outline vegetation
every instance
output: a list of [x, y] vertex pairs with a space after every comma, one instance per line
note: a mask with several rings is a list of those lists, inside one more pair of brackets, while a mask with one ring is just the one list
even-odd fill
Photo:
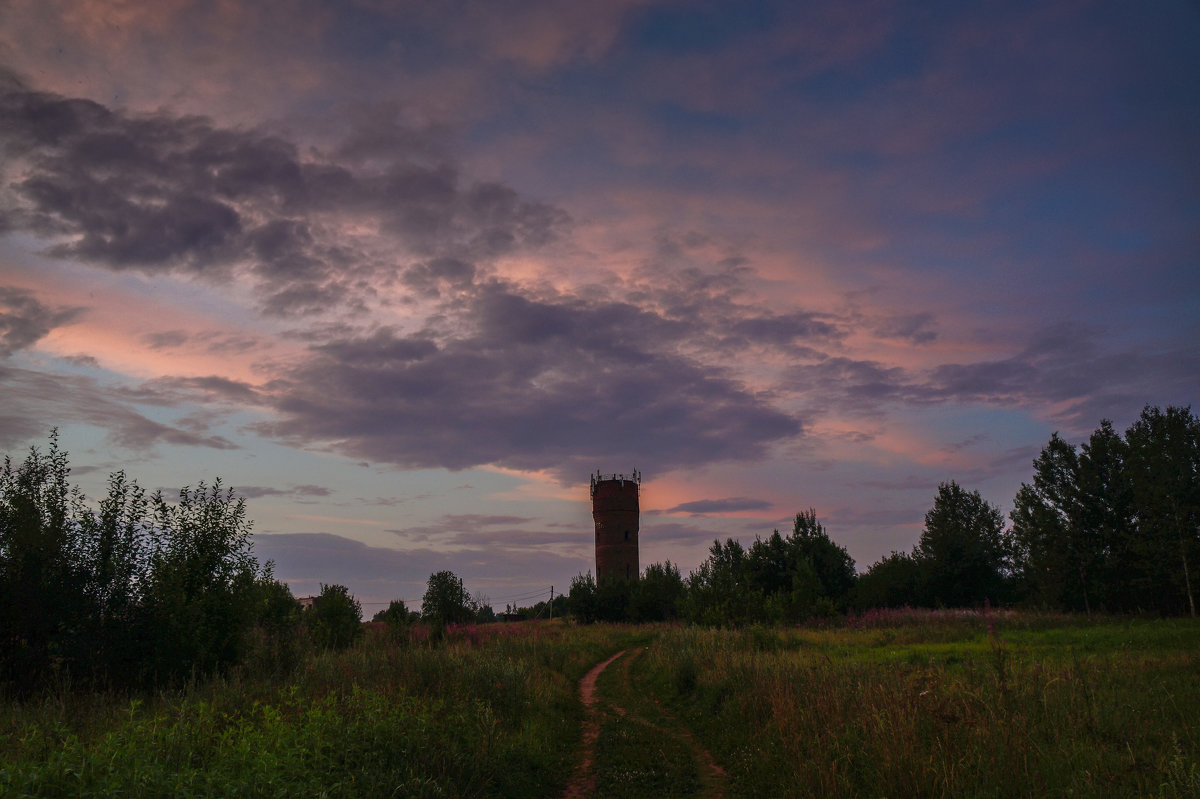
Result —
[[338, 650], [347, 648], [363, 634], [361, 606], [344, 585], [322, 585], [320, 594], [316, 597], [305, 615], [305, 620], [314, 641], [319, 647]]
[[1091, 623], [1069, 618], [974, 612], [902, 611], [849, 618], [846, 624], [824, 628], [728, 631], [687, 628], [664, 631], [633, 666], [636, 679], [673, 710], [727, 771], [733, 796], [1200, 796], [1200, 684], [1194, 678], [1200, 663], [1200, 628], [1194, 620], [1113, 620]]
[[1195, 616], [1200, 564], [1200, 422], [1188, 408], [1146, 408], [1122, 438], [1106, 420], [1078, 450], [1055, 434], [1034, 462], [1033, 483], [1022, 485], [1015, 498], [1009, 529], [999, 508], [952, 480], [939, 485], [919, 540], [911, 553], [892, 552], [858, 576], [846, 550], [832, 540], [812, 510], [796, 515], [790, 536], [777, 531], [745, 548], [737, 539], [713, 542], [707, 559], [684, 581], [669, 563], [650, 565], [639, 580], [596, 584], [589, 573], [573, 580], [567, 606], [580, 621], [646, 621], [678, 618], [707, 627], [740, 627], [758, 624], [790, 624], [873, 608], [1018, 606], [1049, 610]]
[[0, 796], [560, 796], [579, 765], [583, 709], [576, 690], [583, 673], [615, 652], [627, 652], [599, 677], [600, 731], [594, 762], [597, 796], [694, 795], [712, 778], [699, 753], [712, 757], [730, 796], [1195, 796], [1200, 795], [1200, 623], [1190, 619], [1088, 619], [1014, 612], [900, 610], [852, 615], [816, 626], [722, 630], [675, 626], [533, 624], [451, 625], [436, 644], [418, 624], [404, 642], [374, 631], [342, 651], [309, 649], [286, 679], [241, 669], [176, 688], [144, 693], [60, 691], [0, 702]]
[[[292, 631], [280, 628], [292, 618], [277, 602], [283, 587], [252, 557], [244, 502], [219, 483], [181, 489], [177, 502], [168, 502], [160, 492], [149, 497], [120, 471], [110, 476], [108, 495], [92, 510], [81, 493], [70, 485], [68, 459], [52, 433], [46, 453], [33, 448], [20, 466], [6, 457], [0, 476], [0, 682], [28, 690], [47, 680], [66, 679], [87, 683], [132, 686], [157, 684], [227, 669], [252, 655], [255, 643], [277, 648]], [[267, 631], [265, 637], [252, 634], [260, 624]]]
[[[68, 481], [69, 467], [56, 439], [0, 472], [0, 795], [516, 796], [561, 794], [576, 770], [584, 711], [575, 687], [590, 667], [623, 650], [611, 671], [601, 674], [594, 775], [599, 796], [687, 795], [706, 790], [741, 795], [1200, 796], [1200, 623], [1194, 617], [1200, 534], [1200, 424], [1187, 408], [1147, 409], [1122, 438], [1107, 421], [1078, 450], [1055, 434], [1034, 463], [1034, 477], [1017, 494], [1009, 530], [998, 508], [952, 481], [941, 484], [912, 553], [891, 553], [862, 575], [810, 510], [795, 516], [790, 534], [713, 543], [707, 559], [685, 579], [671, 562], [650, 565], [638, 580], [601, 580], [580, 574], [554, 603], [555, 624], [474, 624], [492, 618], [490, 604], [448, 570], [431, 575], [419, 615], [395, 601], [364, 628], [360, 606], [345, 586], [327, 585], [303, 614], [289, 589], [252, 556], [244, 502], [218, 482], [182, 489], [177, 502], [146, 493], [119, 471], [94, 510]], [[551, 608], [541, 603], [513, 615], [538, 616]]]

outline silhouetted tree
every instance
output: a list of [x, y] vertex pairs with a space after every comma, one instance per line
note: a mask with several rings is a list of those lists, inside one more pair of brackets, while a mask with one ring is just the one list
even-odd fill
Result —
[[88, 621], [89, 600], [86, 591], [91, 580], [82, 556], [86, 547], [79, 522], [82, 504], [78, 492], [69, 486], [67, 454], [58, 447], [57, 431], [53, 431], [45, 455], [33, 446], [22, 465], [14, 467], [7, 456], [0, 474], [0, 669], [0, 676], [26, 685], [49, 673], [52, 664], [61, 664], [78, 658], [83, 641], [71, 633]]
[[1196, 616], [1195, 587], [1197, 576], [1197, 560], [1200, 555], [1200, 420], [1191, 414], [1190, 408], [1169, 407], [1164, 411], [1146, 406], [1139, 418], [1126, 432], [1129, 481], [1137, 526], [1135, 550], [1143, 553], [1144, 563], [1158, 567], [1148, 571], [1152, 583], [1145, 586], [1147, 596], [1156, 608], [1168, 613], [1184, 610]]
[[646, 568], [640, 578], [633, 587], [630, 603], [630, 618], [634, 621], [664, 621], [678, 618], [678, 604], [685, 591], [684, 581], [677, 567], [668, 560], [661, 564], [652, 564]]
[[598, 620], [597, 587], [590, 571], [585, 574], [580, 574], [572, 578], [568, 594], [567, 607], [574, 618], [581, 623], [590, 624]]
[[219, 478], [210, 489], [203, 481], [195, 489], [181, 488], [178, 502], [171, 504], [158, 492], [151, 499], [152, 523], [157, 534], [144, 601], [153, 632], [155, 671], [161, 676], [181, 677], [194, 670], [204, 673], [236, 663], [241, 655], [246, 631], [253, 618], [252, 594], [258, 565], [251, 553], [250, 536], [251, 523], [245, 517], [245, 499], [235, 497], [232, 489], [224, 489]]
[[422, 602], [421, 616], [423, 620], [438, 627], [444, 627], [449, 624], [464, 623], [471, 620], [474, 614], [469, 597], [463, 587], [462, 581], [449, 570], [443, 570], [430, 575]]
[[322, 648], [340, 650], [350, 646], [363, 634], [362, 624], [361, 605], [349, 592], [346, 586], [322, 584], [320, 592], [306, 613], [306, 622], [315, 643]]
[[980, 605], [986, 598], [996, 601], [1007, 596], [1006, 585], [1010, 561], [1009, 548], [1000, 511], [981, 497], [978, 491], [967, 492], [954, 481], [940, 484], [932, 507], [925, 516], [925, 528], [913, 554], [922, 572], [926, 599], [931, 603], [954, 607]]
[[893, 551], [870, 567], [864, 574], [858, 576], [854, 596], [854, 603], [861, 611], [873, 608], [891, 608], [920, 605], [922, 601], [921, 591], [922, 581], [921, 569], [914, 557], [907, 553]]

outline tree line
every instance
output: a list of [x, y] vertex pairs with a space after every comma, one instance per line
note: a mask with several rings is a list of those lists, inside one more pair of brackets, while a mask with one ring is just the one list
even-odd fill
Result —
[[1195, 615], [1195, 595], [1200, 563], [1200, 422], [1188, 408], [1147, 406], [1122, 437], [1107, 420], [1078, 448], [1054, 434], [1034, 462], [1033, 482], [1021, 484], [1007, 521], [1001, 509], [952, 480], [939, 485], [919, 540], [910, 552], [892, 552], [859, 575], [846, 549], [832, 541], [812, 509], [796, 515], [790, 535], [775, 532], [744, 547], [737, 539], [715, 540], [701, 565], [685, 579], [670, 562], [648, 566], [640, 581], [595, 581], [589, 572], [573, 579], [566, 606], [581, 621], [681, 619], [696, 624], [731, 626], [759, 623], [787, 623], [877, 607], [971, 607], [988, 602], [1078, 612], [1140, 612]]
[[[795, 515], [790, 533], [774, 532], [745, 546], [735, 539], [714, 541], [705, 560], [685, 578], [671, 562], [649, 565], [636, 581], [595, 581], [590, 573], [578, 575], [552, 609], [583, 622], [681, 620], [703, 625], [783, 624], [876, 607], [960, 607], [996, 603], [1081, 612], [1141, 612], [1194, 615], [1200, 553], [1200, 423], [1189, 408], [1146, 408], [1122, 436], [1106, 420], [1078, 448], [1054, 434], [1035, 460], [1032, 481], [1021, 485], [1007, 520], [998, 508], [953, 480], [940, 484], [913, 551], [890, 553], [859, 575], [846, 549], [832, 540], [812, 509]], [[304, 647], [348, 647], [362, 634], [361, 607], [344, 586], [328, 584], [303, 612], [287, 586], [253, 556], [244, 500], [217, 482], [182, 488], [176, 500], [147, 493], [121, 471], [109, 475], [107, 495], [93, 509], [69, 479], [69, 463], [53, 432], [45, 453], [34, 447], [20, 465], [6, 457], [0, 475], [0, 683], [27, 687], [59, 676], [83, 684], [144, 687], [237, 667], [284, 672], [293, 666]], [[487, 598], [468, 595], [461, 580], [445, 570], [431, 575], [419, 614], [396, 602], [375, 616], [402, 638], [413, 622], [421, 620], [437, 635], [449, 625], [494, 620]], [[542, 615], [540, 606], [515, 615]]]

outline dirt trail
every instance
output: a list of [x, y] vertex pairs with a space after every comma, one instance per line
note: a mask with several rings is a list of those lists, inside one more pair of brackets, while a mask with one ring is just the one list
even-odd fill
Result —
[[[605, 704], [620, 717], [632, 719], [662, 733], [684, 741], [699, 767], [702, 785], [699, 795], [713, 799], [723, 799], [727, 794], [727, 775], [710, 753], [680, 721], [652, 696], [639, 690], [635, 693], [634, 679], [630, 672], [630, 664], [644, 651], [640, 649], [620, 663], [622, 688], [627, 699], [645, 699], [653, 708], [653, 713], [668, 724], [665, 728], [614, 702], [612, 697], [605, 697]], [[600, 733], [601, 717], [597, 704], [599, 700], [597, 682], [601, 673], [628, 650], [622, 650], [592, 668], [580, 681], [579, 692], [587, 714], [584, 724], [581, 756], [573, 778], [563, 794], [563, 799], [585, 799], [596, 794], [596, 776], [594, 766], [596, 743]]]
[[595, 707], [596, 701], [596, 685], [598, 677], [611, 663], [624, 654], [626, 650], [621, 650], [592, 668], [581, 680], [579, 684], [580, 696], [585, 708], [586, 716], [583, 729], [582, 754], [574, 776], [563, 795], [563, 799], [584, 799], [595, 792], [596, 778], [592, 767], [595, 753], [595, 746], [600, 730], [600, 720]]
[[[727, 773], [716, 761], [708, 750], [698, 741], [690, 730], [685, 726], [655, 697], [650, 693], [639, 689], [637, 695], [650, 703], [667, 724], [667, 728], [653, 724], [649, 725], [667, 734], [675, 736], [683, 740], [691, 751], [700, 771], [703, 786], [700, 795], [709, 799], [723, 799], [727, 794]], [[632, 692], [634, 688], [634, 682], [641, 683], [641, 677], [632, 677], [629, 666], [644, 650], [640, 650], [631, 657], [621, 662], [622, 675], [627, 691]]]

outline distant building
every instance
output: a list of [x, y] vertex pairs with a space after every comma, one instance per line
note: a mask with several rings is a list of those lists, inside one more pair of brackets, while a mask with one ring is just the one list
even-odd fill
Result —
[[305, 596], [301, 597], [298, 597], [296, 601], [298, 602], [302, 610], [310, 608], [313, 604], [317, 596]]
[[609, 578], [629, 580], [639, 577], [639, 498], [641, 475], [637, 470], [627, 476], [623, 474], [603, 475], [598, 472], [591, 476], [591, 495], [595, 528], [596, 582]]

